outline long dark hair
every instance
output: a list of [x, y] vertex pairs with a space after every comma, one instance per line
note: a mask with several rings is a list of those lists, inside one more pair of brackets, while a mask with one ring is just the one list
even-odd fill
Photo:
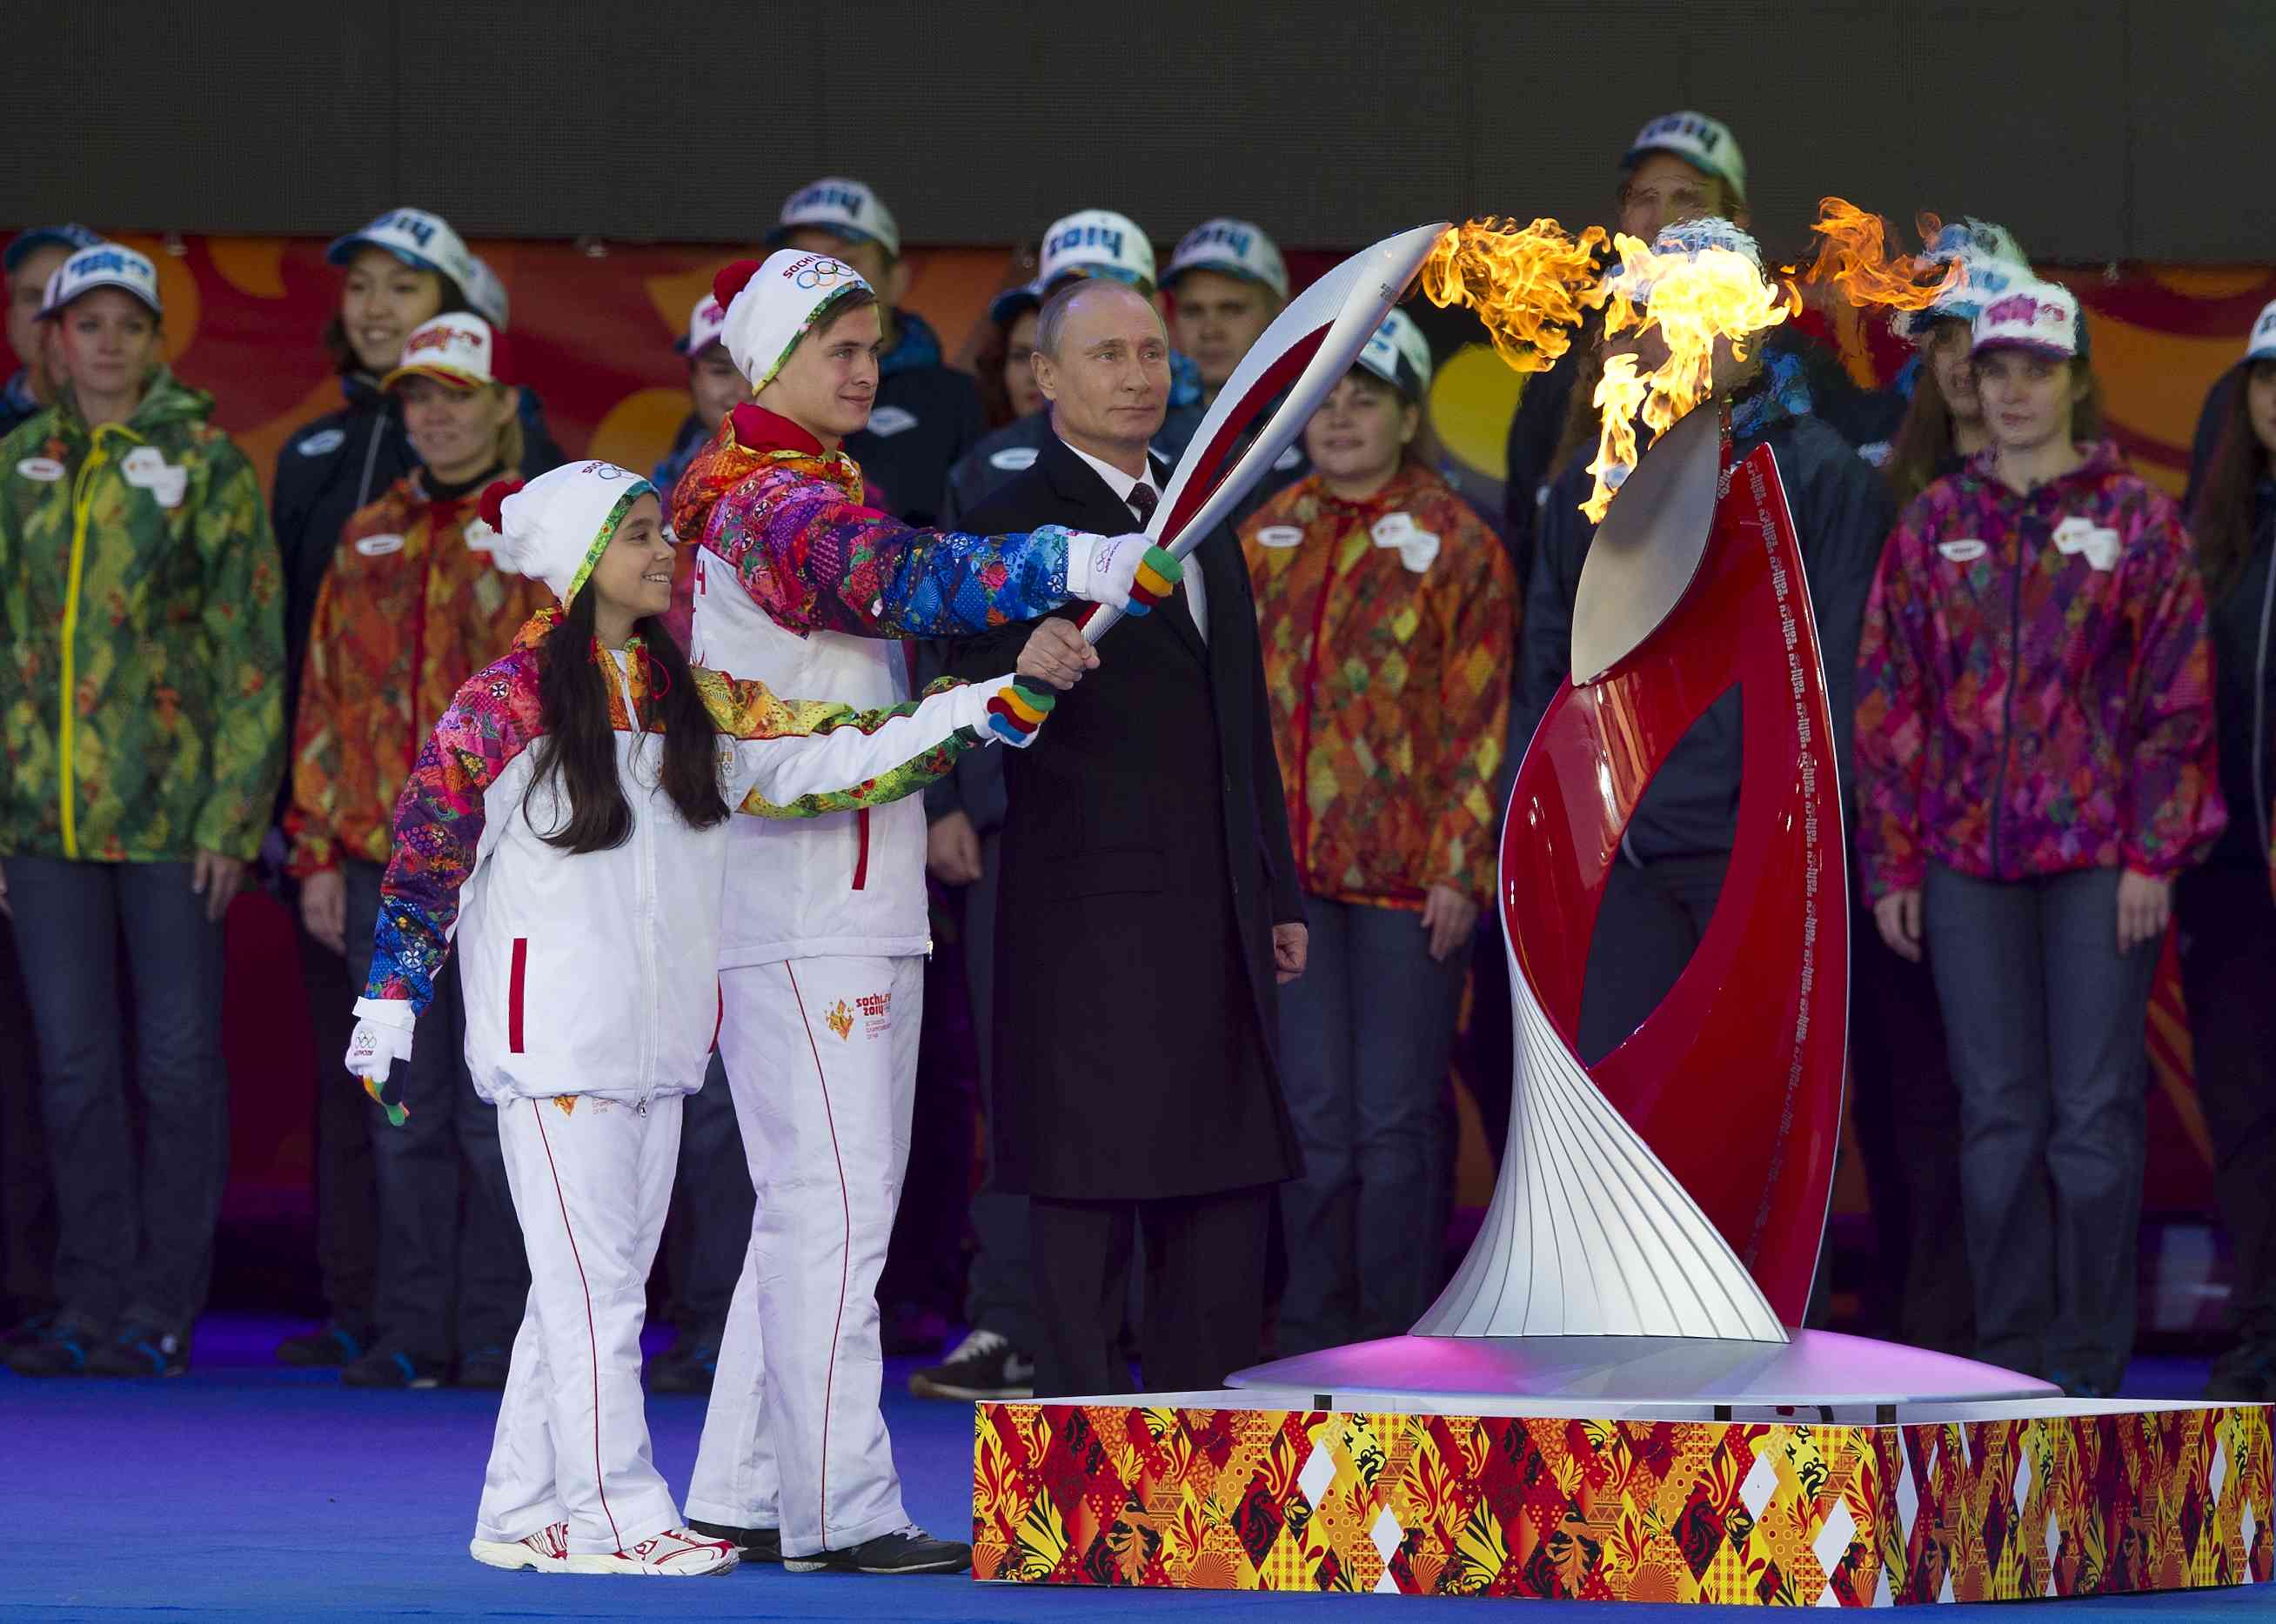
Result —
[[[543, 738], [522, 806], [527, 817], [529, 795], [550, 778], [558, 778], [570, 803], [563, 825], [539, 837], [548, 844], [577, 855], [623, 846], [633, 831], [633, 813], [620, 780], [610, 711], [609, 683], [594, 656], [596, 595], [588, 589], [579, 595], [538, 653]], [[634, 625], [655, 680], [648, 703], [663, 725], [659, 782], [683, 820], [694, 829], [709, 828], [731, 815], [720, 786], [716, 726], [696, 688], [687, 658], [657, 618], [649, 617]]]
[[2237, 376], [2216, 446], [2188, 520], [2208, 597], [2218, 600], [2237, 583], [2254, 552], [2258, 485], [2270, 471], [2270, 455], [2255, 433], [2250, 417], [2249, 390], [2253, 374], [2260, 367], [2276, 365], [2265, 360], [2246, 368]]
[[1900, 507], [1907, 505], [1939, 475], [1944, 463], [1955, 451], [1954, 420], [1949, 403], [1943, 394], [1934, 365], [1923, 355], [1916, 373], [1912, 395], [1893, 440], [1884, 474]]

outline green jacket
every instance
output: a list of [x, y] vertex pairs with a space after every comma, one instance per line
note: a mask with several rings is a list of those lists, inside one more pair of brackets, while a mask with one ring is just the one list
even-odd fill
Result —
[[159, 369], [130, 421], [89, 429], [67, 396], [0, 440], [0, 617], [9, 646], [0, 660], [0, 728], [9, 771], [0, 792], [0, 853], [91, 861], [186, 861], [200, 848], [251, 860], [269, 823], [285, 754], [280, 561], [254, 469], [209, 416], [213, 400]]

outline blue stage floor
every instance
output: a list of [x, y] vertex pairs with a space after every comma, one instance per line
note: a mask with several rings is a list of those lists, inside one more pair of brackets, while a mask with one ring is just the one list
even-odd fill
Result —
[[[495, 1409], [495, 1395], [456, 1391], [378, 1393], [343, 1391], [330, 1376], [282, 1370], [266, 1359], [282, 1324], [216, 1317], [203, 1327], [193, 1374], [173, 1382], [33, 1381], [0, 1375], [0, 1620], [118, 1620], [142, 1615], [256, 1620], [426, 1618], [610, 1619], [629, 1617], [839, 1620], [1292, 1619], [1301, 1620], [1476, 1619], [1486, 1603], [1457, 1600], [1048, 1590], [981, 1585], [956, 1577], [900, 1580], [790, 1574], [753, 1566], [722, 1579], [646, 1586], [615, 1578], [497, 1573], [465, 1555]], [[913, 1515], [938, 1533], [969, 1529], [970, 1409], [907, 1398], [904, 1362], [890, 1367], [886, 1403]], [[2248, 1589], [2152, 1599], [2053, 1603], [2063, 1620], [2254, 1620], [2276, 1616], [2276, 1595]], [[683, 1491], [701, 1429], [701, 1400], [656, 1397], [648, 1407], [658, 1463]], [[1598, 1624], [1666, 1624], [1700, 1611], [1673, 1606], [1510, 1603]], [[2181, 1396], [2202, 1381], [2202, 1366], [2147, 1360], [2136, 1366], [2129, 1393]], [[1992, 1607], [1935, 1609], [1935, 1618], [1989, 1619]]]

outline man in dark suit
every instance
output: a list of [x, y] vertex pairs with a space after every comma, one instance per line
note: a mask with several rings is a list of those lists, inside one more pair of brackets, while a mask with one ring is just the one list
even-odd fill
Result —
[[[1127, 1377], [1116, 1350], [1134, 1230], [1142, 1233], [1147, 1266], [1141, 1341], [1146, 1387], [1157, 1392], [1211, 1388], [1258, 1356], [1271, 1199], [1300, 1159], [1276, 1070], [1277, 985], [1302, 973], [1307, 939], [1265, 701], [1248, 576], [1236, 540], [1219, 528], [1187, 559], [1184, 585], [1156, 613], [1117, 626], [1090, 671], [1075, 653], [1050, 678], [1082, 686], [1061, 700], [1048, 732], [1008, 770], [994, 996], [994, 1149], [998, 1188], [1028, 1195], [1037, 1321], [1037, 1397], [1120, 1392]], [[967, 524], [1127, 528], [1151, 513], [1167, 470], [1147, 454], [1170, 393], [1168, 339], [1153, 303], [1118, 283], [1092, 278], [1052, 295], [1039, 323], [1036, 364], [1055, 430], [1033, 466], [968, 514]], [[951, 668], [960, 675], [998, 670], [1028, 643], [1025, 623], [958, 646]]]

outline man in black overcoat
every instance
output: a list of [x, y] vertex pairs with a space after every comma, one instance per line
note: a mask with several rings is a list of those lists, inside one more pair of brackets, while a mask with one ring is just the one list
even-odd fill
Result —
[[[1272, 1187], [1298, 1171], [1300, 1156], [1277, 1077], [1277, 985], [1302, 972], [1306, 935], [1262, 676], [1254, 602], [1238, 541], [1220, 527], [1185, 560], [1185, 582], [1151, 613], [1123, 620], [1101, 643], [1094, 670], [1070, 647], [1057, 679], [1072, 682], [1036, 745], [1008, 762], [994, 1000], [996, 1181], [1028, 1196], [1037, 1315], [1036, 1395], [1040, 1398], [1123, 1392], [1129, 1384], [1117, 1351], [1134, 1229], [1143, 1235], [1146, 1273], [1141, 1343], [1145, 1387], [1157, 1393], [1211, 1388], [1258, 1357]], [[1169, 398], [1168, 341], [1155, 304], [1127, 286], [1096, 278], [1065, 288], [1044, 306], [1035, 362], [1056, 431], [1034, 465], [966, 517], [965, 528], [1018, 532], [1051, 522], [1108, 534], [1132, 531], [1152, 510], [1168, 471], [1146, 452]], [[951, 670], [969, 677], [1010, 670], [1034, 628], [1025, 622], [956, 646]]]

